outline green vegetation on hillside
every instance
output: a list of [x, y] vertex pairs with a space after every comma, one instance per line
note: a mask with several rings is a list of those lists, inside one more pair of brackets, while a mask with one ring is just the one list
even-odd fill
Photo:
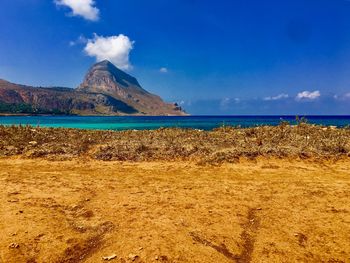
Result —
[[54, 114], [56, 115], [69, 114], [69, 112], [63, 112], [57, 109], [48, 110], [44, 109], [40, 109], [36, 108], [29, 104], [22, 103], [16, 104], [12, 104], [0, 102], [0, 113], [19, 114]]

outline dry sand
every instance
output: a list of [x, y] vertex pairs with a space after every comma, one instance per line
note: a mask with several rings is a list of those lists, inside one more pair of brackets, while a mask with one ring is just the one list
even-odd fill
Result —
[[35, 262], [104, 262], [103, 257], [111, 257], [110, 262], [307, 262], [350, 262], [350, 163], [348, 159], [332, 162], [294, 161], [290, 159], [262, 159], [218, 166], [201, 166], [188, 162], [107, 162], [85, 159], [53, 162], [41, 159], [29, 160], [13, 157], [0, 159], [0, 262], [8, 263]]

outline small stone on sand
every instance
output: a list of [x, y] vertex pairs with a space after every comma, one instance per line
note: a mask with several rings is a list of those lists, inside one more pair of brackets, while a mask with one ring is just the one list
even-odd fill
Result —
[[102, 257], [103, 260], [109, 261], [114, 259], [118, 256], [115, 254], [111, 254], [113, 255], [107, 256]]
[[9, 248], [19, 248], [19, 244], [15, 243], [11, 243], [9, 246]]
[[130, 260], [135, 261], [136, 259], [137, 257], [138, 259], [138, 255], [133, 254], [129, 254], [129, 256], [128, 256]]

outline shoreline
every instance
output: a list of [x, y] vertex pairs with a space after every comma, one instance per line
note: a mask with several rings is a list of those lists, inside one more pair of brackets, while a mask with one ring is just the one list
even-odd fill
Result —
[[33, 114], [27, 113], [29, 114], [23, 113], [14, 114], [10, 113], [0, 113], [0, 117], [10, 117], [25, 116], [23, 117], [28, 116], [53, 116], [51, 117], [58, 116], [77, 116], [79, 115], [74, 115], [58, 114]]

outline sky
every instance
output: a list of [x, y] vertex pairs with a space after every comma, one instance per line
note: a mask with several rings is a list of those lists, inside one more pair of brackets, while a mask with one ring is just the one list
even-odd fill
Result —
[[0, 78], [16, 83], [37, 86], [61, 86], [74, 88], [79, 85], [90, 66], [99, 60], [108, 59], [117, 66], [138, 79], [143, 88], [162, 97], [166, 101], [179, 103], [189, 114], [219, 115], [350, 114], [350, 0], [216, 0], [123, 0], [0, 0]]

